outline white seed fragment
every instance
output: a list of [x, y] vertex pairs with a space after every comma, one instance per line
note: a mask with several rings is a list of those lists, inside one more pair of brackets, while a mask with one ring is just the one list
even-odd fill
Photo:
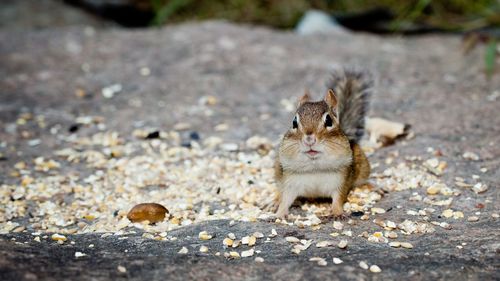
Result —
[[342, 249], [345, 249], [346, 248], [348, 244], [347, 240], [341, 240], [338, 244], [337, 246]]
[[374, 273], [378, 273], [382, 271], [381, 270], [379, 266], [375, 265], [371, 265], [369, 269], [370, 269], [370, 271]]
[[337, 221], [334, 221], [333, 223], [333, 227], [338, 230], [342, 230], [344, 226], [341, 222]]
[[488, 189], [487, 185], [486, 185], [482, 183], [479, 183], [475, 184], [472, 188], [472, 190], [477, 194], [483, 193], [484, 192], [488, 190]]
[[463, 153], [462, 157], [467, 160], [477, 161], [479, 160], [479, 156], [476, 154], [472, 152], [466, 151], [468, 152]]
[[212, 239], [213, 236], [208, 234], [206, 231], [201, 231], [203, 232], [200, 232], [198, 236], [200, 238], [198, 239], [204, 240], [208, 240]]
[[223, 245], [228, 247], [232, 246], [234, 241], [233, 240], [229, 238], [225, 238], [223, 241]]
[[409, 249], [412, 249], [413, 247], [414, 246], [410, 243], [406, 242], [401, 242], [401, 247]]
[[389, 238], [394, 239], [398, 237], [398, 234], [397, 233], [393, 231], [388, 231], [390, 232], [387, 232], [386, 231], [385, 236]]
[[427, 194], [431, 195], [435, 195], [439, 193], [441, 189], [441, 186], [438, 185], [434, 185], [427, 188]]
[[393, 229], [397, 227], [396, 223], [392, 221], [387, 221], [386, 223], [386, 227], [391, 228]]
[[230, 253], [229, 251], [229, 257], [233, 258], [237, 259], [235, 258], [240, 258], [240, 254], [239, 253], [235, 251], [231, 251]]
[[347, 237], [352, 237], [352, 231], [350, 230], [344, 230], [342, 233], [342, 235], [349, 236]]
[[365, 261], [361, 261], [360, 260], [359, 265], [361, 268], [366, 270], [370, 268], [369, 267], [368, 265]]
[[340, 264], [344, 262], [339, 258], [334, 257], [333, 259], [333, 263], [336, 264]]
[[297, 238], [292, 236], [289, 236], [285, 237], [285, 239], [287, 242], [294, 243], [299, 243], [300, 241], [301, 240]]
[[207, 253], [209, 249], [208, 248], [208, 247], [203, 245], [203, 246], [200, 247], [199, 251], [202, 253]]
[[392, 242], [389, 242], [389, 246], [396, 248], [399, 248], [401, 245], [401, 243], [396, 241]]
[[264, 234], [260, 232], [255, 232], [252, 236], [256, 237], [257, 238], [263, 238], [264, 236]]
[[57, 241], [61, 241], [63, 242], [67, 240], [67, 238], [63, 235], [59, 235], [61, 234], [54, 233], [51, 237], [52, 240]]
[[320, 262], [319, 260], [317, 264], [321, 266], [326, 266], [327, 265], [327, 261], [325, 260], [320, 260]]
[[117, 268], [118, 271], [122, 273], [126, 273], [127, 271], [127, 269], [123, 266], [119, 265]]
[[374, 214], [382, 214], [386, 212], [384, 209], [376, 207], [372, 208], [371, 209], [371, 213]]
[[456, 219], [464, 218], [464, 216], [463, 212], [459, 211], [455, 211], [453, 214], [453, 218]]
[[255, 262], [263, 263], [264, 261], [265, 260], [261, 257], [256, 257], [255, 260]]
[[188, 248], [184, 247], [182, 247], [178, 252], [178, 254], [187, 254], [188, 252]]
[[321, 241], [317, 243], [316, 246], [318, 248], [322, 248], [334, 245], [334, 242], [332, 241]]
[[254, 246], [256, 242], [256, 237], [252, 235], [253, 236], [246, 236], [242, 238], [241, 243], [245, 245], [252, 246]]
[[87, 256], [86, 254], [78, 251], [74, 253], [75, 257], [76, 258]]
[[475, 216], [471, 216], [467, 218], [467, 221], [470, 222], [475, 222], [479, 221], [479, 217]]
[[232, 248], [236, 248], [241, 244], [241, 240], [234, 240], [232, 246]]
[[236, 238], [235, 234], [234, 233], [230, 233], [226, 236], [229, 238], [233, 240], [237, 239]]
[[122, 89], [122, 85], [120, 84], [114, 84], [107, 87], [103, 88], [102, 88], [101, 92], [104, 97], [107, 98], [111, 98], [113, 97], [115, 93], [119, 93]]
[[308, 260], [310, 261], [317, 262], [317, 264], [321, 266], [325, 266], [327, 265], [327, 261], [323, 258], [319, 257], [312, 257]]
[[250, 257], [254, 255], [254, 250], [252, 247], [252, 249], [244, 251], [241, 252], [241, 257]]
[[270, 236], [269, 234], [268, 237], [272, 238], [277, 236], [278, 234], [276, 230], [274, 229], [272, 229], [271, 232]]
[[449, 218], [453, 216], [454, 211], [451, 209], [446, 209], [446, 210], [442, 212], [442, 216], [446, 217], [444, 218]]

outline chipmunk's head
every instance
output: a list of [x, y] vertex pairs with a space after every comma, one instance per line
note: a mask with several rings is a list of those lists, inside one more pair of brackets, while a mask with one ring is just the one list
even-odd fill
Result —
[[295, 115], [291, 123], [291, 127], [285, 134], [280, 149], [280, 159], [285, 167], [288, 165], [292, 167], [297, 165], [308, 166], [303, 168], [319, 169], [336, 159], [342, 161], [350, 162], [351, 152], [349, 142], [343, 133], [340, 127], [337, 112], [337, 100], [333, 90], [328, 90], [324, 100], [315, 102], [311, 101], [308, 93], [304, 94], [299, 100], [298, 107]]

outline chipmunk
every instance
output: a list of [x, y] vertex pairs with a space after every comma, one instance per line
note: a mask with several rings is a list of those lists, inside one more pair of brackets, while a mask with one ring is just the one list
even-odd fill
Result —
[[332, 214], [337, 218], [345, 218], [343, 206], [351, 189], [366, 182], [370, 173], [370, 165], [366, 156], [360, 146], [359, 142], [364, 133], [364, 122], [365, 114], [368, 108], [368, 100], [372, 90], [373, 82], [367, 73], [350, 70], [334, 72], [328, 85], [328, 90], [324, 100], [313, 102], [307, 92], [299, 99], [298, 107], [290, 128], [284, 135], [279, 147], [275, 164], [275, 177], [278, 187], [278, 195], [273, 205], [279, 205], [276, 214], [280, 218], [286, 216], [291, 205], [297, 197], [332, 197]]

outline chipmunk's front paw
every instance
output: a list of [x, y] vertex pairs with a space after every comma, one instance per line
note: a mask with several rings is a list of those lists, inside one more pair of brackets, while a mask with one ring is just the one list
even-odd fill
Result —
[[346, 221], [349, 217], [349, 214], [346, 214], [343, 209], [342, 204], [334, 204], [331, 209], [331, 213], [334, 220], [342, 221]]
[[340, 213], [342, 214], [332, 214], [324, 216], [324, 217], [326, 220], [327, 221], [333, 220], [340, 221], [347, 221], [349, 219], [349, 215], [344, 213]]
[[333, 219], [339, 221], [347, 221], [349, 219], [349, 215], [344, 213], [336, 215], [333, 215]]
[[263, 204], [261, 209], [267, 212], [276, 213], [278, 209], [279, 205], [279, 202], [275, 200], [268, 200], [270, 201], [266, 202]]

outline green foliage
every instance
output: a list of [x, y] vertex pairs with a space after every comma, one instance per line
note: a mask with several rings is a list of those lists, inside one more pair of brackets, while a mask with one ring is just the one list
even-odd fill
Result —
[[497, 49], [497, 42], [495, 38], [490, 38], [486, 48], [485, 56], [485, 60], [486, 72], [487, 76], [490, 77], [494, 74], [495, 69], [495, 65]]
[[333, 13], [345, 13], [360, 12], [375, 8], [385, 8], [391, 11], [396, 17], [390, 24], [394, 31], [398, 31], [409, 25], [419, 24], [446, 30], [469, 30], [487, 26], [500, 26], [500, 1], [496, 0], [366, 0], [195, 0], [150, 0], [155, 15], [154, 24], [162, 24], [168, 22], [176, 22], [188, 20], [197, 20], [219, 18], [240, 22], [266, 25], [278, 28], [293, 28], [306, 10], [313, 9], [318, 9]]
[[181, 9], [189, 5], [193, 0], [172, 0], [167, 2], [160, 0], [151, 0], [152, 7], [155, 15], [152, 23], [156, 25], [160, 25], [166, 22], [171, 16], [175, 14]]

